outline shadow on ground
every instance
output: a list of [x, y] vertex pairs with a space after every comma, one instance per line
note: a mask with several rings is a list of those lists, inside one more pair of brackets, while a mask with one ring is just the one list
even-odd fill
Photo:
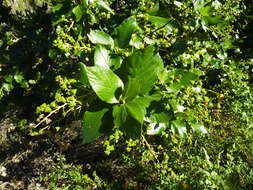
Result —
[[55, 153], [62, 154], [66, 157], [68, 162], [76, 163], [86, 165], [90, 163], [94, 163], [98, 160], [100, 160], [104, 158], [103, 152], [99, 147], [97, 142], [87, 145], [83, 145], [81, 139], [81, 125], [79, 121], [72, 122], [65, 130], [58, 134], [46, 134], [38, 136], [32, 136], [25, 134], [19, 134], [18, 130], [18, 126], [15, 125], [19, 116], [19, 112], [23, 112], [21, 109], [13, 108], [6, 113], [0, 121], [0, 190], [16, 189], [21, 190], [27, 189], [32, 190], [44, 190], [49, 189], [48, 184], [41, 184], [39, 181], [39, 177], [47, 175], [53, 167], [57, 164], [57, 160], [55, 160]]

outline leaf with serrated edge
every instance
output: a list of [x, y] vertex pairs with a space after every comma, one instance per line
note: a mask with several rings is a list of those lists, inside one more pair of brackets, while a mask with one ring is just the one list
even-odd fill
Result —
[[126, 83], [125, 88], [123, 92], [123, 97], [126, 101], [130, 100], [134, 98], [138, 95], [140, 91], [141, 85], [138, 79], [134, 78], [129, 78], [128, 82]]
[[163, 62], [159, 54], [154, 53], [154, 48], [153, 46], [149, 46], [142, 51], [137, 51], [132, 55], [128, 58], [128, 62], [124, 65], [123, 75], [125, 74], [127, 79], [128, 78], [136, 78], [140, 82], [141, 86], [139, 94], [140, 95], [144, 94], [150, 91], [154, 85], [158, 78], [158, 74], [163, 68]]
[[113, 114], [114, 122], [115, 126], [118, 126], [126, 135], [127, 136], [134, 139], [138, 139], [141, 135], [142, 130], [142, 126], [139, 121], [138, 121], [135, 119], [130, 115], [129, 114], [127, 110], [126, 105], [122, 104], [121, 105], [117, 105], [113, 106]]
[[131, 101], [126, 103], [125, 105], [129, 114], [140, 123], [142, 124], [143, 122], [144, 117], [146, 113], [146, 109], [149, 105], [151, 102], [153, 100], [147, 97], [137, 97]]

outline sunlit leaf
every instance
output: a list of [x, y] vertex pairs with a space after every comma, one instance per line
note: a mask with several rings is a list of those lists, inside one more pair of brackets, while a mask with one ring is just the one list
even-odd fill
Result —
[[141, 37], [136, 34], [133, 34], [129, 43], [129, 44], [137, 49], [140, 49], [142, 46], [142, 41]]
[[91, 30], [91, 31], [88, 35], [89, 38], [91, 42], [95, 44], [108, 45], [111, 47], [115, 46], [114, 45], [114, 42], [111, 36], [108, 34], [99, 30]]
[[110, 67], [110, 61], [109, 50], [108, 50], [104, 47], [100, 45], [99, 44], [96, 48], [94, 56], [94, 59], [95, 65], [99, 66], [105, 69], [109, 69]]
[[129, 79], [125, 86], [123, 93], [123, 98], [127, 101], [132, 99], [138, 95], [140, 91], [141, 87], [141, 84], [139, 80], [135, 78], [129, 78]]
[[140, 88], [139, 94], [144, 94], [151, 90], [158, 78], [158, 74], [163, 68], [163, 62], [161, 58], [158, 53], [155, 53], [155, 50], [153, 46], [150, 46], [141, 51], [137, 51], [132, 55], [128, 58], [128, 62], [123, 65], [122, 70], [122, 75], [125, 76], [125, 80], [129, 79], [130, 78], [134, 78], [138, 80], [141, 85]]
[[140, 123], [142, 124], [143, 122], [144, 117], [146, 114], [146, 110], [149, 105], [150, 104], [152, 100], [147, 97], [137, 97], [131, 101], [126, 103], [125, 106], [129, 114], [134, 118]]
[[123, 59], [119, 56], [114, 56], [112, 55], [110, 59], [110, 64], [109, 65], [114, 68], [112, 69], [115, 70], [119, 69], [123, 61]]
[[135, 17], [129, 17], [129, 18], [124, 20], [122, 24], [121, 24], [115, 29], [116, 39], [117, 45], [121, 48], [123, 48], [129, 45], [130, 40], [133, 33], [137, 31], [141, 31], [140, 27], [139, 27]]
[[172, 119], [173, 118], [171, 114], [163, 112], [159, 113], [152, 113], [152, 115], [144, 120], [149, 123], [149, 129], [148, 127], [147, 134], [150, 135], [155, 135], [159, 134], [163, 131], [168, 127], [170, 126], [170, 123]]
[[14, 78], [17, 83], [21, 83], [24, 79], [23, 75], [20, 73], [18, 73], [14, 75]]
[[116, 99], [115, 95], [117, 90], [123, 89], [123, 85], [124, 86], [120, 78], [114, 73], [109, 69], [105, 69], [101, 67], [98, 66], [88, 67], [85, 66], [85, 70], [87, 74], [89, 82], [92, 87], [92, 88], [100, 99], [108, 103], [117, 103], [120, 101]]

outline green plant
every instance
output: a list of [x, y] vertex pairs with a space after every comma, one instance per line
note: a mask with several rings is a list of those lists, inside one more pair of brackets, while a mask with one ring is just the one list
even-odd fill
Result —
[[[192, 86], [192, 82], [198, 79], [198, 70], [191, 72], [180, 69], [169, 70], [164, 67], [162, 59], [155, 49], [154, 45], [143, 48], [146, 44], [141, 41], [135, 41], [137, 34], [139, 40], [144, 37], [135, 17], [129, 17], [122, 22], [114, 31], [115, 39], [104, 32], [97, 30], [91, 30], [88, 36], [90, 41], [96, 45], [94, 56], [94, 66], [86, 66], [81, 63], [81, 70], [82, 74], [81, 81], [84, 85], [92, 87], [98, 98], [108, 105], [104, 105], [96, 100], [94, 106], [91, 105], [89, 109], [97, 111], [89, 112], [84, 113], [84, 142], [90, 142], [100, 136], [102, 132], [108, 133], [113, 126], [122, 130], [128, 137], [137, 138], [141, 136], [143, 126], [147, 128], [148, 124], [154, 128], [149, 130], [149, 134], [157, 134], [169, 126], [173, 125], [173, 130], [179, 133], [183, 136], [187, 130], [185, 121], [189, 122], [195, 130], [206, 133], [205, 128], [193, 118], [189, 117], [183, 113], [184, 107], [178, 104], [176, 100], [177, 93], [184, 88]], [[118, 55], [125, 49], [123, 56]], [[133, 50], [128, 52], [131, 45]], [[150, 106], [153, 102], [157, 102]]]
[[[26, 108], [23, 115], [26, 119], [19, 121], [20, 135], [27, 133], [31, 135], [41, 134], [49, 130], [54, 134], [74, 120], [83, 119], [83, 142], [88, 143], [103, 135], [107, 136], [103, 142], [107, 158], [112, 160], [111, 164], [103, 160], [96, 166], [97, 176], [106, 181], [107, 188], [116, 189], [128, 188], [151, 189], [252, 189], [252, 101], [252, 2], [247, 0], [172, 0], [153, 0], [127, 1], [119, 0], [43, 1], [5, 0], [0, 5], [1, 12], [0, 19], [0, 93], [1, 113], [8, 103], [13, 102]], [[82, 188], [89, 183], [87, 187], [94, 188], [101, 182], [83, 176], [80, 166], [68, 165], [69, 172], [58, 167], [51, 176], [51, 188]], [[102, 174], [106, 171], [117, 176], [113, 181]], [[130, 169], [129, 180], [124, 181], [125, 173]], [[60, 182], [67, 179], [65, 186]]]
[[49, 184], [50, 189], [56, 190], [59, 189], [69, 190], [70, 189], [79, 190], [83, 189], [87, 190], [104, 188], [106, 187], [106, 185], [97, 175], [95, 171], [93, 172], [92, 176], [88, 176], [87, 174], [83, 174], [82, 167], [81, 165], [76, 166], [72, 165], [66, 163], [66, 159], [63, 155], [55, 154], [54, 156], [57, 161], [57, 166], [52, 168], [49, 173], [49, 174], [43, 177], [40, 177], [40, 181], [42, 181]]

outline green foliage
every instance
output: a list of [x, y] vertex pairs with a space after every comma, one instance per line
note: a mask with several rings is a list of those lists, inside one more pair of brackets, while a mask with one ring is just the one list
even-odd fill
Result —
[[51, 171], [50, 171], [49, 175], [44, 178], [40, 177], [39, 180], [45, 182], [49, 182], [49, 187], [54, 190], [61, 189], [68, 190], [72, 189], [77, 190], [86, 189], [84, 190], [96, 189], [100, 188], [105, 187], [105, 183], [97, 176], [96, 172], [93, 172], [92, 177], [90, 177], [86, 174], [84, 175], [82, 171], [82, 167], [81, 165], [75, 166], [67, 164], [66, 161], [65, 157], [61, 155], [55, 154], [55, 160], [56, 158], [58, 164], [56, 167], [52, 167]]
[[[114, 165], [115, 161], [109, 164], [107, 159], [98, 164], [97, 169], [106, 173], [108, 172], [113, 175], [114, 181], [109, 177], [105, 177], [106, 184], [113, 189], [121, 189], [125, 184], [121, 178], [125, 178], [129, 181], [128, 188], [132, 185], [135, 188], [158, 189], [248, 189], [252, 188], [252, 160], [248, 148], [244, 149], [245, 146], [250, 147], [252, 143], [251, 139], [253, 134], [251, 129], [245, 133], [241, 133], [241, 127], [237, 120], [238, 118], [230, 116], [230, 120], [226, 120], [227, 115], [215, 115], [209, 112], [208, 122], [214, 130], [210, 131], [213, 135], [207, 136], [201, 134], [197, 134], [193, 136], [188, 136], [182, 138], [171, 133], [163, 132], [161, 136], [154, 138], [153, 136], [146, 139], [143, 137], [139, 140], [131, 140], [123, 141], [124, 146], [118, 143], [121, 139], [115, 138], [118, 134], [111, 135], [109, 141], [105, 142], [106, 152], [109, 146], [111, 150], [116, 150], [120, 149], [120, 153], [116, 151], [110, 153], [117, 158], [118, 167]], [[122, 168], [127, 168], [135, 174], [130, 177]]]
[[28, 13], [34, 13], [36, 8], [40, 8], [46, 5], [47, 6], [51, 5], [51, 0], [20, 0], [14, 1], [8, 0], [4, 0], [3, 3], [4, 6], [12, 8], [11, 9], [11, 13], [13, 14], [17, 14], [26, 15]]
[[[114, 125], [120, 128], [132, 137], [136, 137], [140, 136], [141, 130], [141, 126], [143, 123], [144, 118], [146, 114], [146, 110], [151, 102], [157, 99], [156, 97], [151, 95], [149, 97], [148, 93], [153, 87], [158, 77], [158, 73], [162, 70], [163, 66], [162, 61], [159, 55], [154, 55], [154, 49], [152, 46], [148, 47], [142, 51], [137, 51], [128, 57], [127, 61], [123, 63], [121, 68], [119, 68], [122, 80], [111, 70], [107, 64], [110, 58], [107, 52], [106, 61], [98, 58], [102, 52], [97, 49], [101, 49], [101, 45], [96, 48], [94, 59], [96, 66], [88, 67], [82, 65], [82, 75], [87, 76], [89, 84], [100, 99], [106, 103], [113, 104], [117, 103], [118, 105], [111, 106], [112, 113], [114, 120]], [[84, 125], [84, 130], [87, 132], [90, 130], [85, 130], [88, 126]], [[86, 123], [86, 118], [84, 115], [84, 123]], [[94, 123], [94, 129], [98, 127]], [[134, 125], [134, 127], [129, 127], [129, 125]], [[104, 53], [101, 57], [105, 58]], [[99, 120], [100, 116], [99, 114], [97, 120]], [[87, 133], [85, 137], [90, 136]], [[135, 88], [137, 84], [139, 88]], [[123, 79], [125, 86], [122, 81]], [[95, 106], [98, 107], [97, 103]]]
[[[104, 142], [106, 155], [116, 154], [123, 163], [138, 170], [137, 180], [149, 183], [148, 189], [252, 189], [252, 151], [252, 120], [253, 116], [252, 77], [252, 12], [253, 8], [251, 2], [239, 0], [202, 0], [170, 1], [164, 0], [118, 1], [114, 0], [78, 1], [12, 1], [6, 0], [0, 5], [3, 12], [0, 16], [0, 97], [1, 109], [8, 101], [27, 107], [27, 117], [20, 121], [20, 130], [31, 135], [39, 135], [49, 130], [56, 132], [73, 120], [83, 120], [83, 143], [89, 143], [102, 136], [106, 136]], [[67, 178], [82, 179], [69, 182], [69, 187], [56, 185], [58, 178], [52, 176], [52, 186], [73, 189], [72, 183], [84, 185], [90, 178], [81, 177], [80, 169], [74, 168], [77, 176], [68, 173]], [[120, 181], [108, 182], [113, 189], [120, 189]], [[130, 183], [132, 188], [143, 189], [145, 185]]]

